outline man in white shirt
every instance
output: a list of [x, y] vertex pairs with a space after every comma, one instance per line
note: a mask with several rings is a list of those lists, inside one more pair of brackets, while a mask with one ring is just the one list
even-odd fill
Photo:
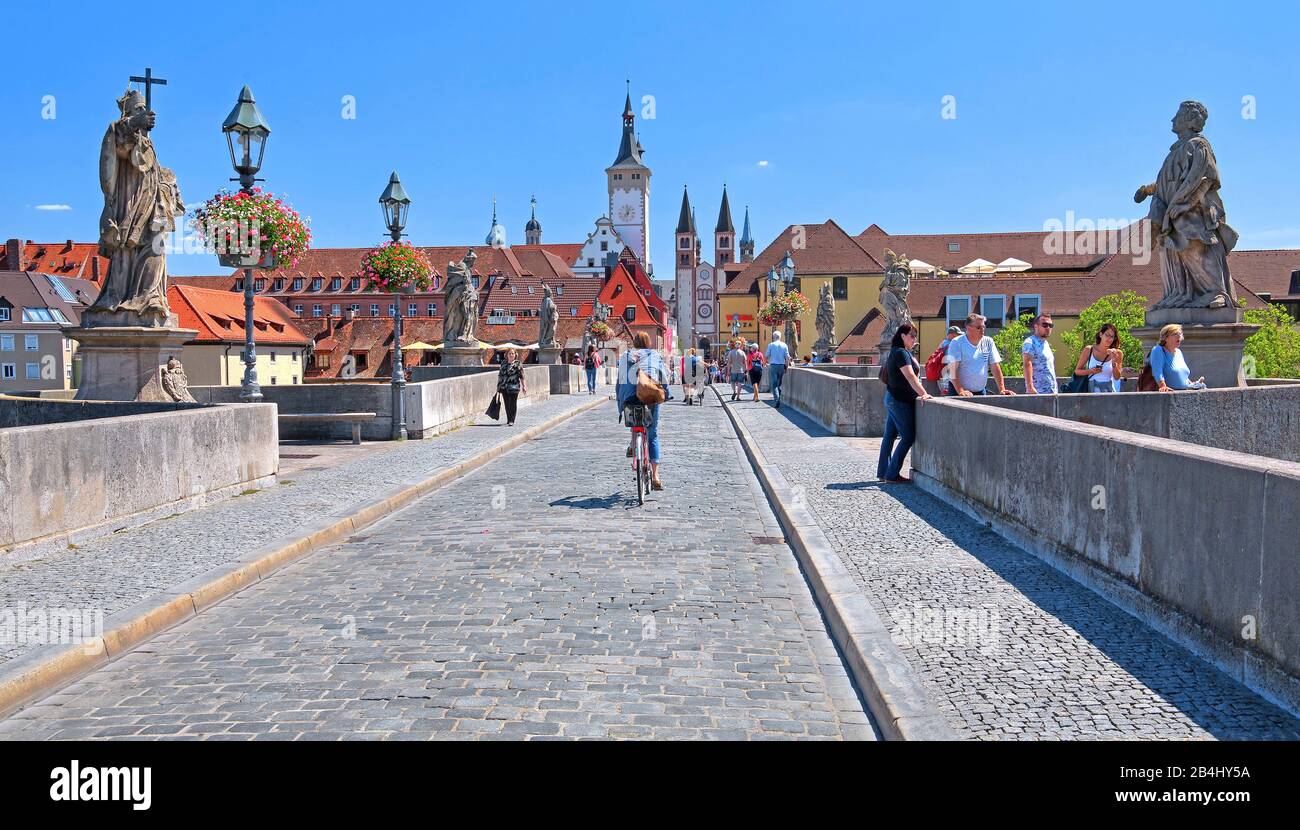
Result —
[[781, 339], [781, 333], [777, 331], [772, 331], [772, 341], [767, 348], [765, 355], [769, 369], [770, 385], [776, 408], [780, 406], [782, 380], [789, 360], [789, 352], [788, 347]]
[[1015, 393], [1006, 388], [1000, 365], [1002, 358], [992, 338], [985, 335], [986, 319], [983, 315], [972, 314], [967, 317], [965, 325], [966, 335], [952, 341], [947, 350], [947, 360], [950, 372], [949, 394], [968, 397], [987, 394], [988, 375], [991, 368], [1000, 394], [1011, 395]]

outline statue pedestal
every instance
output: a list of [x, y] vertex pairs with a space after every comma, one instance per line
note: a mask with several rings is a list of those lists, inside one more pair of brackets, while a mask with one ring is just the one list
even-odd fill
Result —
[[1226, 307], [1218, 309], [1194, 308], [1173, 308], [1148, 311], [1145, 316], [1145, 326], [1131, 329], [1130, 333], [1141, 341], [1146, 355], [1158, 343], [1160, 328], [1171, 323], [1178, 323], [1183, 327], [1184, 339], [1180, 348], [1189, 367], [1192, 380], [1204, 376], [1207, 387], [1216, 388], [1242, 387], [1246, 385], [1242, 362], [1245, 340], [1260, 329], [1260, 325], [1244, 324], [1241, 308]]
[[562, 349], [558, 347], [544, 347], [538, 349], [538, 364], [551, 365], [561, 364]]
[[79, 343], [78, 353], [82, 361], [81, 381], [76, 396], [77, 400], [135, 401], [168, 402], [173, 399], [161, 387], [161, 371], [173, 356], [179, 360], [184, 344], [197, 336], [197, 331], [188, 329], [128, 326], [71, 329], [67, 335]]
[[462, 345], [448, 344], [441, 351], [442, 357], [441, 366], [483, 366], [483, 350], [479, 346], [466, 344]]

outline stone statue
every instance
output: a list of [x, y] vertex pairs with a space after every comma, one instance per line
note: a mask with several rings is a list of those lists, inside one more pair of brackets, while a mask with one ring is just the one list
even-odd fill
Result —
[[167, 301], [167, 276], [164, 250], [165, 235], [175, 229], [175, 217], [184, 214], [183, 203], [173, 171], [159, 165], [149, 133], [155, 123], [155, 114], [147, 109], [145, 95], [130, 89], [117, 102], [121, 116], [108, 127], [102, 141], [99, 160], [99, 179], [105, 202], [100, 219], [100, 254], [110, 259], [109, 271], [98, 299], [82, 316], [82, 327], [125, 326], [164, 327], [176, 324]]
[[885, 315], [885, 324], [881, 337], [881, 347], [886, 349], [901, 325], [913, 323], [907, 301], [911, 278], [910, 259], [905, 255], [897, 255], [891, 250], [885, 249], [886, 270], [879, 294], [880, 305]]
[[1183, 101], [1172, 121], [1172, 130], [1179, 138], [1171, 147], [1155, 182], [1138, 188], [1133, 200], [1140, 203], [1149, 197], [1153, 199], [1149, 215], [1149, 243], [1159, 251], [1165, 296], [1151, 308], [1223, 308], [1236, 306], [1236, 294], [1228, 268], [1227, 254], [1236, 245], [1238, 234], [1225, 223], [1225, 209], [1219, 194], [1220, 178], [1212, 148], [1201, 133], [1208, 116], [1207, 109], [1198, 101]]
[[551, 287], [543, 283], [543, 298], [541, 303], [538, 344], [539, 348], [555, 348], [556, 328], [558, 321], [558, 310], [554, 302]]
[[160, 367], [160, 384], [165, 394], [173, 401], [195, 403], [196, 401], [188, 391], [188, 380], [181, 362], [172, 356], [165, 367]]
[[447, 281], [445, 285], [444, 298], [446, 309], [444, 319], [444, 344], [477, 344], [476, 327], [478, 312], [478, 293], [472, 282], [472, 273], [473, 265], [477, 258], [471, 248], [461, 263], [449, 263], [447, 269]]
[[815, 323], [819, 336], [813, 347], [814, 351], [821, 355], [833, 351], [836, 345], [835, 326], [835, 310], [831, 282], [824, 282], [820, 290], [819, 300], [816, 312]]

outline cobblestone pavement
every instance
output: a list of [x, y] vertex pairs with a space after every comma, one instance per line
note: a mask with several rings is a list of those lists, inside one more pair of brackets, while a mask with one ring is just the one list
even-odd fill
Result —
[[666, 491], [652, 493], [645, 507], [636, 507], [629, 462], [622, 456], [628, 432], [616, 422], [612, 402], [585, 413], [340, 543], [287, 567], [0, 724], [0, 736], [11, 738], [163, 737], [228, 739], [363, 738], [874, 738], [875, 732], [719, 404], [700, 408], [671, 403], [663, 408]]
[[[1300, 726], [1295, 719], [1097, 595], [944, 502], [910, 485], [880, 485], [875, 476], [880, 439], [833, 437], [788, 407], [774, 409], [765, 394], [760, 403], [731, 403], [767, 457], [806, 500], [822, 528], [879, 613], [890, 623], [904, 654], [959, 734], [982, 739], [1237, 738], [1298, 738]], [[928, 612], [940, 612], [938, 623]]]
[[[481, 416], [479, 425], [465, 427], [443, 436], [398, 445], [362, 446], [357, 456], [339, 464], [309, 463], [282, 477], [276, 486], [96, 539], [60, 553], [35, 560], [0, 563], [0, 608], [99, 609], [107, 616], [217, 566], [237, 559], [251, 550], [293, 533], [294, 527], [360, 502], [422, 473], [428, 475], [483, 451], [513, 435], [508, 429]], [[520, 410], [519, 425], [525, 428], [591, 401], [587, 395], [559, 395]], [[0, 664], [36, 646], [25, 643], [0, 643]], [[311, 454], [310, 446], [281, 447], [292, 455]]]

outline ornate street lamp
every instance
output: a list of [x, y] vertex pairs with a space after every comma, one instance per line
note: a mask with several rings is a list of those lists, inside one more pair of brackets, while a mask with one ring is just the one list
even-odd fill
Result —
[[[222, 125], [222, 130], [226, 137], [232, 165], [238, 176], [234, 181], [238, 181], [242, 192], [250, 194], [257, 180], [256, 173], [260, 170], [270, 129], [257, 106], [250, 89], [246, 84], [239, 94], [238, 101]], [[254, 313], [254, 268], [266, 267], [267, 258], [255, 252], [244, 261], [245, 346], [243, 354], [245, 369], [241, 385], [240, 400], [246, 402], [258, 402], [263, 399], [257, 379], [256, 364]]]
[[[396, 293], [393, 313], [394, 321], [394, 347], [392, 363], [392, 439], [397, 440], [407, 440], [404, 392], [406, 382], [401, 343], [403, 333], [402, 294], [400, 290]], [[379, 199], [386, 227], [393, 242], [400, 242], [407, 219], [411, 200], [406, 194], [395, 170]]]
[[[785, 293], [789, 293], [794, 290], [795, 280], [795, 265], [790, 251], [788, 249], [780, 264], [780, 277], [783, 284]], [[797, 352], [798, 347], [794, 320], [790, 320], [786, 322], [784, 337], [788, 348], [793, 352]]]
[[260, 169], [270, 129], [257, 106], [249, 87], [245, 85], [242, 89], [237, 102], [222, 127], [227, 139], [232, 165], [238, 174], [238, 180], [244, 192], [250, 192], [255, 182], [260, 180], [254, 177]]

